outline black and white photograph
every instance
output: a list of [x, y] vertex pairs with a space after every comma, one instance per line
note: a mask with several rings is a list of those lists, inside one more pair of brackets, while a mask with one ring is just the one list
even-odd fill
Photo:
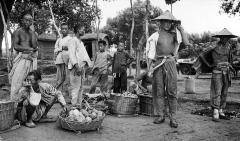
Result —
[[240, 141], [240, 4], [240, 0], [0, 0], [0, 141]]

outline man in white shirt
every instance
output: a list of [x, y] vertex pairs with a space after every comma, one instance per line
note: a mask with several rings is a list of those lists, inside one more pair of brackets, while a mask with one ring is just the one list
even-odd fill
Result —
[[68, 64], [69, 57], [68, 54], [68, 47], [72, 38], [73, 37], [68, 36], [69, 31], [68, 29], [68, 25], [65, 23], [64, 22], [61, 26], [61, 29], [62, 37], [57, 40], [55, 44], [54, 55], [55, 53], [56, 58], [55, 62], [57, 69], [57, 73], [56, 77], [57, 81], [55, 87], [57, 89], [63, 91], [63, 85], [66, 79], [66, 67]]
[[152, 90], [154, 109], [154, 114], [158, 117], [154, 121], [155, 124], [160, 124], [164, 122], [167, 115], [167, 105], [169, 109], [170, 126], [173, 128], [177, 128], [178, 124], [175, 117], [176, 113], [177, 99], [177, 75], [176, 62], [174, 56], [176, 56], [178, 51], [179, 43], [179, 39], [182, 39], [182, 41], [186, 46], [188, 43], [184, 30], [180, 24], [180, 21], [176, 20], [176, 19], [169, 11], [163, 12], [163, 14], [153, 20], [160, 22], [159, 23], [159, 31], [155, 32], [147, 41], [147, 46], [146, 50], [147, 56], [150, 61], [150, 68], [158, 66], [158, 68], [153, 71], [153, 79]]
[[74, 31], [76, 35], [76, 37], [72, 37], [72, 40], [69, 42], [71, 43], [69, 47], [68, 46], [69, 59], [68, 68], [70, 72], [70, 76], [71, 94], [72, 98], [71, 100], [71, 104], [74, 105], [78, 104], [81, 105], [82, 99], [82, 94], [80, 91], [81, 86], [84, 78], [86, 67], [91, 65], [91, 61], [87, 52], [82, 41], [80, 39], [80, 35], [81, 37], [84, 33], [84, 27], [79, 27], [81, 28], [75, 28]]

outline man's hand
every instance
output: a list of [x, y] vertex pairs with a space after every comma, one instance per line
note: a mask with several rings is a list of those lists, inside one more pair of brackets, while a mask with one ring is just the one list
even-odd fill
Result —
[[83, 70], [76, 64], [75, 66], [74, 64], [75, 74], [73, 74], [79, 76], [83, 74], [82, 73]]
[[68, 47], [66, 46], [62, 46], [62, 50], [67, 51], [68, 51]]
[[62, 106], [63, 111], [67, 112], [65, 111], [67, 111], [67, 106], [65, 105]]
[[23, 106], [28, 106], [29, 104], [28, 100], [27, 99], [23, 101]]
[[177, 24], [177, 29], [180, 31], [184, 31], [184, 29], [180, 23], [178, 26]]

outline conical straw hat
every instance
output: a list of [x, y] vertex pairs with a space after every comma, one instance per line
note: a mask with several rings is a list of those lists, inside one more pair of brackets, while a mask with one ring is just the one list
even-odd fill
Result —
[[235, 38], [238, 36], [232, 34], [228, 29], [224, 28], [224, 29], [220, 31], [220, 32], [213, 36], [212, 37], [220, 38], [221, 37]]
[[166, 10], [168, 11], [166, 11], [161, 15], [154, 19], [152, 19], [152, 21], [156, 21], [167, 20], [176, 22], [180, 22], [180, 20], [178, 20], [172, 15], [170, 11]]

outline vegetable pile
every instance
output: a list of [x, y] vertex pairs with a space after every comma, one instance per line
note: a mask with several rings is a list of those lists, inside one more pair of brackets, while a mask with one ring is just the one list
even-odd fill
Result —
[[102, 118], [104, 117], [104, 113], [101, 111], [99, 111], [93, 108], [81, 109], [80, 111], [78, 108], [74, 107], [72, 107], [69, 112], [66, 118], [66, 120], [72, 121], [76, 121], [82, 123], [89, 123], [96, 120], [97, 121]]

